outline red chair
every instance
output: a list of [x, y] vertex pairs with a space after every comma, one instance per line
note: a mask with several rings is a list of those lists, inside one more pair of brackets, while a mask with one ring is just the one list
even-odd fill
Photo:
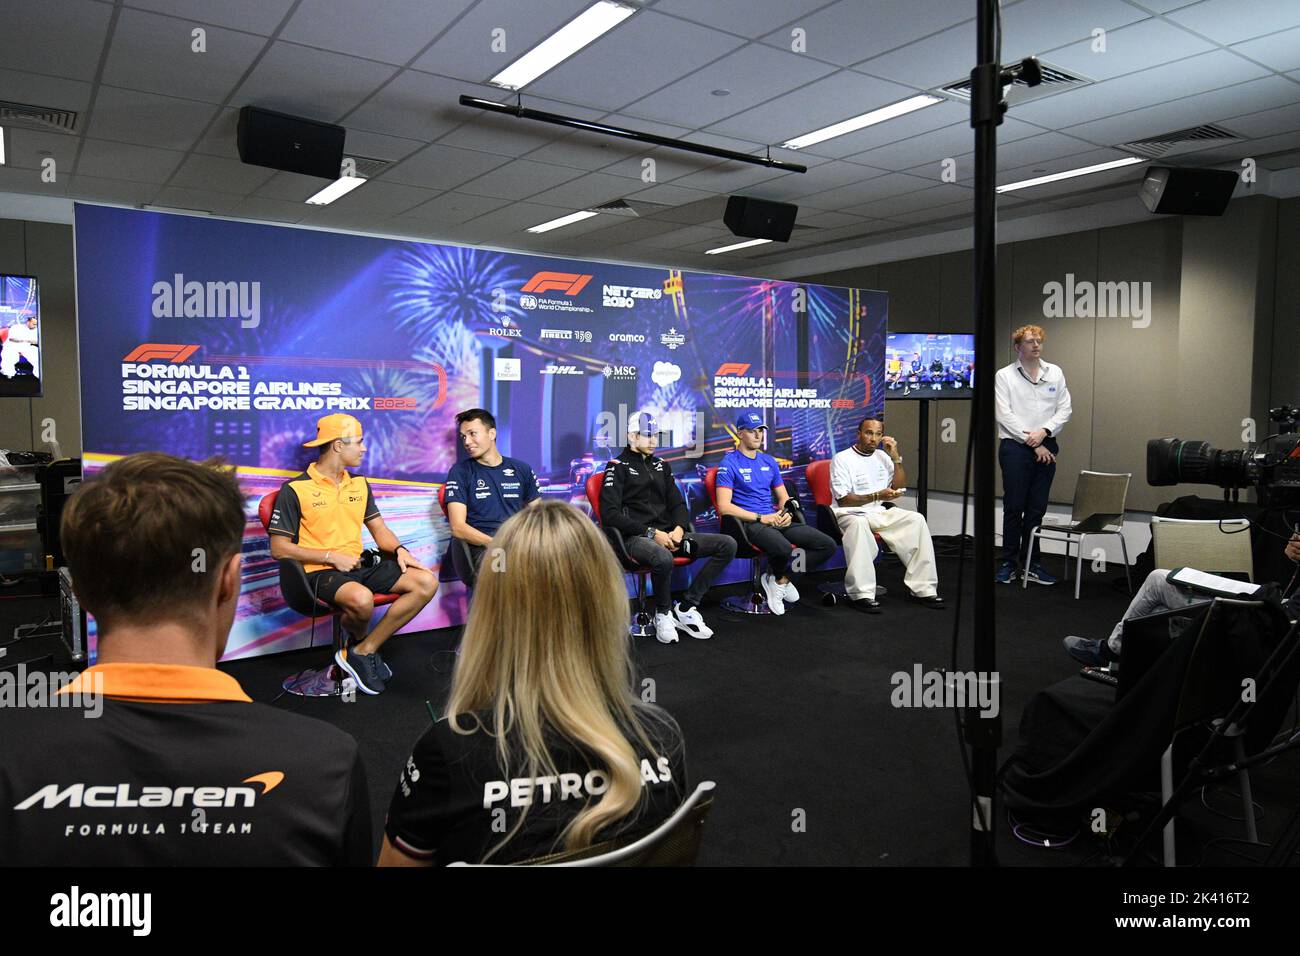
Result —
[[[646, 609], [647, 580], [651, 571], [649, 567], [636, 561], [629, 555], [622, 534], [613, 528], [605, 527], [601, 521], [600, 494], [604, 479], [604, 470], [589, 475], [585, 484], [585, 492], [593, 514], [609, 541], [624, 570], [636, 576], [637, 588], [637, 607], [629, 626], [629, 634], [635, 637], [646, 637], [655, 635], [653, 617]], [[688, 565], [694, 559], [683, 556], [674, 556], [673, 563], [676, 567]], [[685, 530], [694, 532], [693, 525]]]
[[[464, 584], [467, 589], [472, 591], [476, 583], [477, 571], [470, 546], [466, 541], [453, 537], [450, 541], [447, 552], [451, 559], [452, 566], [457, 576]], [[438, 489], [438, 502], [444, 515], [447, 516], [446, 492], [445, 484]]]
[[0, 327], [0, 345], [3, 345], [7, 340], [9, 333], [9, 327]]
[[[749, 558], [751, 566], [751, 593], [747, 598], [729, 597], [722, 600], [722, 607], [735, 613], [750, 614], [771, 614], [760, 584], [760, 570], [759, 559], [765, 556], [764, 552], [750, 541], [743, 523], [733, 516], [719, 516], [721, 532], [730, 536], [737, 541], [737, 559]], [[716, 479], [718, 467], [708, 468], [704, 478], [705, 487], [712, 506], [717, 513]], [[801, 513], [796, 512], [793, 516], [795, 523], [806, 524]], [[791, 551], [796, 550], [796, 545], [790, 544]]]
[[[833, 501], [830, 478], [831, 462], [828, 458], [811, 462], [807, 466], [805, 474], [815, 502], [818, 528], [842, 546], [843, 536], [832, 509]], [[822, 582], [818, 588], [824, 594], [823, 603], [834, 604], [846, 595], [844, 582]], [[878, 548], [875, 562], [879, 562], [885, 550], [885, 545], [879, 534], [872, 532]], [[876, 595], [886, 594], [886, 588], [877, 582]], [[893, 506], [886, 502], [887, 507]]]
[[[314, 619], [323, 614], [330, 615], [332, 623], [332, 646], [329, 666], [301, 672], [286, 679], [283, 683], [284, 690], [295, 695], [316, 697], [341, 696], [344, 679], [348, 676], [335, 664], [333, 654], [345, 647], [346, 635], [341, 623], [341, 610], [334, 605], [314, 595], [302, 564], [295, 560], [284, 559], [278, 561], [281, 592], [286, 604], [297, 613]], [[269, 532], [269, 525], [278, 495], [278, 490], [265, 495], [260, 501], [258, 511], [263, 528]], [[396, 594], [374, 594], [374, 603], [376, 607], [393, 603], [400, 596]]]

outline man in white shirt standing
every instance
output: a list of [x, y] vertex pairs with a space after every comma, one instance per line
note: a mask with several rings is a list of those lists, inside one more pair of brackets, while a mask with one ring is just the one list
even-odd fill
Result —
[[38, 317], [30, 314], [26, 319], [9, 327], [5, 342], [0, 348], [0, 374], [7, 378], [15, 377], [17, 364], [20, 359], [26, 359], [32, 368], [32, 376], [40, 377], [39, 352]]
[[[999, 438], [999, 460], [1004, 484], [1003, 556], [995, 581], [1010, 584], [1018, 577], [1033, 529], [1040, 524], [1047, 508], [1059, 450], [1057, 438], [1062, 427], [1070, 420], [1072, 408], [1065, 377], [1059, 367], [1041, 361], [1045, 334], [1040, 326], [1028, 325], [1017, 329], [1012, 336], [1019, 360], [999, 370], [995, 378], [995, 401]], [[1038, 561], [1023, 571], [1030, 582], [1049, 585], [1057, 582]]]
[[856, 443], [834, 455], [831, 467], [831, 490], [836, 505], [832, 508], [842, 533], [847, 565], [845, 590], [853, 606], [868, 613], [879, 613], [879, 602], [875, 601], [876, 583], [874, 564], [878, 549], [873, 533], [878, 533], [906, 566], [904, 581], [911, 600], [933, 609], [942, 610], [945, 602], [937, 594], [937, 575], [932, 540], [926, 519], [919, 513], [898, 508], [885, 509], [884, 502], [901, 497], [906, 479], [895, 438], [883, 434], [883, 422], [869, 417], [860, 422]]

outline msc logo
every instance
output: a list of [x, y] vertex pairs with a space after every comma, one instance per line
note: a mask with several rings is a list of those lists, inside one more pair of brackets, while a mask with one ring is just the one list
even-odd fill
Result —
[[608, 379], [612, 378], [619, 380], [635, 380], [637, 376], [637, 367], [634, 365], [605, 365], [601, 373]]
[[541, 294], [552, 291], [556, 291], [568, 296], [576, 296], [591, 280], [594, 275], [555, 272], [547, 271], [542, 271], [535, 274], [522, 288], [521, 292]]
[[520, 307], [531, 311], [537, 307], [537, 300], [535, 296], [531, 295], [521, 295], [519, 301]]
[[738, 376], [745, 376], [750, 367], [750, 363], [722, 363], [715, 373], [715, 377], [731, 375]]
[[164, 360], [174, 363], [184, 363], [198, 349], [199, 345], [186, 345], [151, 343], [146, 343], [138, 346], [124, 357], [123, 362], [147, 362], [157, 360]]

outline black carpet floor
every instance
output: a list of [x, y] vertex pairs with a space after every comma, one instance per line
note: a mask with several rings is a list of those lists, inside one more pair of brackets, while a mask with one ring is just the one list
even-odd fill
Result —
[[[906, 602], [899, 565], [881, 562], [880, 581], [890, 587], [880, 616], [819, 604], [815, 579], [841, 577], [842, 570], [809, 577], [801, 601], [781, 617], [739, 617], [716, 606], [719, 599], [744, 587], [714, 589], [703, 611], [716, 636], [664, 646], [644, 637], [634, 644], [640, 676], [653, 681], [655, 697], [683, 726], [691, 782], [710, 778], [719, 785], [699, 861], [702, 865], [965, 865], [970, 859], [971, 810], [951, 710], [896, 708], [891, 703], [894, 673], [941, 669], [949, 665], [956, 586], [957, 560], [940, 557], [940, 589], [950, 608], [940, 613]], [[357, 702], [279, 696], [281, 680], [328, 657], [321, 649], [222, 664], [254, 698], [326, 720], [358, 738], [369, 776], [377, 846], [389, 800], [410, 746], [430, 721], [426, 699], [438, 712], [447, 693], [457, 629], [401, 636], [384, 648], [396, 676], [381, 697], [358, 696]], [[1081, 601], [1073, 600], [1073, 586], [998, 586], [998, 668], [1001, 678], [1002, 762], [1015, 748], [1022, 707], [1035, 692], [1079, 671], [1060, 645], [1064, 634], [1103, 637], [1128, 604], [1128, 594], [1112, 585], [1113, 574], [1086, 577]], [[1231, 839], [1243, 836], [1240, 803], [1225, 786], [1192, 800], [1179, 830], [1180, 862], [1234, 865], [1262, 855]], [[1300, 797], [1300, 754], [1292, 753], [1252, 772], [1262, 840], [1269, 841]], [[1018, 841], [1003, 814], [996, 824], [997, 856], [1007, 866], [1105, 865], [1104, 846], [1085, 832], [1057, 850]], [[970, 625], [963, 628], [960, 668], [970, 668]], [[969, 622], [972, 598], [968, 573], [962, 615]]]

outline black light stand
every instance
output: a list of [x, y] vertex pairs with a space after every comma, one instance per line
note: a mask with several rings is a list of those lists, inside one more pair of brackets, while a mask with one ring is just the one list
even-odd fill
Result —
[[[1006, 109], [1002, 88], [1018, 78], [1031, 87], [1041, 82], [1041, 72], [1032, 57], [1004, 71], [1000, 65], [1000, 25], [999, 0], [977, 0], [977, 66], [972, 70], [971, 123], [975, 130], [974, 289], [976, 355], [986, 364], [995, 353], [996, 279], [996, 130]], [[977, 375], [972, 419], [973, 467], [975, 503], [974, 600], [974, 668], [981, 682], [997, 682], [994, 588], [995, 560], [994, 528], [995, 486], [993, 467], [996, 437], [993, 376]], [[971, 861], [973, 866], [996, 866], [993, 826], [998, 746], [1001, 741], [1001, 717], [982, 717], [975, 707], [965, 711], [965, 741], [972, 748], [972, 802]]]

